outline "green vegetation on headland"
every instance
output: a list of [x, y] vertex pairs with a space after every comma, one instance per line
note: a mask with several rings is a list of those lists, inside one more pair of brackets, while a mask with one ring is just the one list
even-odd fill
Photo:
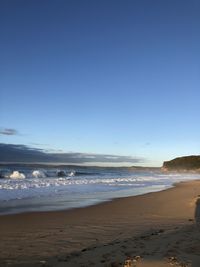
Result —
[[184, 156], [186, 157], [182, 157], [176, 158], [174, 159], [169, 161], [165, 161], [163, 164], [163, 170], [170, 171], [200, 171], [200, 156]]

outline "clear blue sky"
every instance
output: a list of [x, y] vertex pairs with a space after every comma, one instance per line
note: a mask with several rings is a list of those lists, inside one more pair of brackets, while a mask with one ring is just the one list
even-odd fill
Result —
[[200, 14], [200, 1], [196, 0], [101, 0], [64, 0], [55, 1], [47, 0], [1, 0], [0, 5], [0, 124], [2, 133], [7, 128], [16, 129], [17, 134], [0, 134], [0, 143], [22, 144], [50, 149], [61, 149], [65, 151], [105, 154], [124, 155], [144, 158], [144, 165], [159, 166], [165, 160], [184, 155], [200, 154]]

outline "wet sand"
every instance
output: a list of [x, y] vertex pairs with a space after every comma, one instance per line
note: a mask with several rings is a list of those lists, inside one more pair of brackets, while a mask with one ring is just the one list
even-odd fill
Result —
[[0, 216], [0, 266], [35, 266], [53, 266], [58, 267], [97, 266], [111, 267], [124, 266], [129, 267], [138, 266], [153, 266], [157, 267], [168, 266], [183, 266], [200, 267], [200, 233], [199, 226], [200, 218], [200, 181], [192, 181], [179, 183], [174, 187], [161, 192], [151, 193], [143, 195], [118, 199], [105, 203], [89, 207], [65, 211], [53, 212], [42, 212]]

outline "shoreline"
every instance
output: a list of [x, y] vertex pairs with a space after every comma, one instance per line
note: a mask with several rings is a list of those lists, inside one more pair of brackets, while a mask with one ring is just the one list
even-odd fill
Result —
[[[133, 192], [132, 189], [121, 190], [120, 194], [118, 197], [119, 191], [109, 192], [104, 192], [96, 196], [95, 197], [95, 193], [90, 195], [91, 199], [88, 199], [81, 195], [75, 200], [76, 204], [71, 206], [71, 204], [67, 205], [63, 205], [63, 201], [64, 202], [68, 203], [69, 199], [64, 196], [55, 196], [55, 201], [53, 204], [51, 196], [44, 196], [38, 199], [34, 198], [15, 199], [7, 200], [8, 201], [3, 200], [0, 209], [0, 216], [13, 215], [28, 213], [51, 212], [68, 211], [81, 208], [86, 208], [92, 206], [100, 205], [101, 203], [105, 203], [114, 201], [120, 199], [138, 196], [145, 195], [151, 193], [160, 192], [171, 188], [175, 185], [173, 184], [167, 186], [158, 188], [148, 187], [140, 188], [140, 192], [138, 193]], [[30, 205], [29, 208], [23, 207], [24, 203], [26, 206]], [[81, 199], [83, 201], [81, 204]], [[30, 210], [30, 206], [32, 206], [31, 209]]]
[[184, 175], [170, 173], [167, 175], [161, 172], [144, 172], [138, 174], [138, 172], [123, 172], [123, 178], [121, 179], [122, 172], [111, 172], [110, 174], [100, 173], [100, 178], [96, 177], [96, 170], [90, 170], [90, 176], [85, 177], [86, 172], [77, 169], [77, 177], [73, 178], [58, 178], [54, 172], [55, 178], [45, 178], [52, 173], [46, 173], [47, 170], [41, 170], [41, 174], [46, 175], [44, 179], [32, 179], [33, 170], [34, 169], [24, 170], [19, 170], [19, 176], [21, 171], [26, 177], [31, 179], [1, 179], [1, 186], [2, 192], [0, 204], [0, 215], [24, 213], [25, 212], [39, 212], [69, 210], [80, 207], [85, 207], [103, 202], [112, 201], [113, 199], [131, 196], [141, 195], [150, 192], [155, 192], [164, 190], [173, 186], [173, 183], [186, 180], [200, 179], [200, 175], [196, 175], [182, 174]]
[[[142, 195], [120, 198], [87, 207], [61, 211], [41, 212], [33, 212], [17, 214], [0, 215], [0, 234], [1, 238], [0, 247], [1, 251], [0, 260], [0, 266], [81, 266], [83, 261], [83, 266], [106, 266], [106, 262], [110, 263], [115, 255], [111, 255], [105, 262], [102, 258], [104, 254], [112, 248], [116, 250], [116, 258], [120, 255], [121, 264], [127, 257], [128, 252], [126, 248], [120, 249], [117, 244], [127, 243], [136, 242], [134, 238], [148, 232], [153, 236], [160, 237], [161, 232], [165, 234], [177, 227], [193, 227], [195, 210], [195, 204], [200, 194], [200, 180], [176, 183], [170, 188], [158, 192], [148, 193]], [[86, 254], [96, 255], [92, 262], [99, 261], [92, 265]], [[138, 249], [142, 250], [141, 245], [134, 250], [139, 253]], [[138, 266], [145, 263], [145, 258]], [[142, 239], [143, 247], [146, 241]], [[93, 252], [98, 251], [98, 256]], [[121, 256], [123, 249], [125, 254]]]
[[[57, 208], [50, 210], [40, 210], [30, 211], [26, 210], [19, 212], [10, 212], [6, 213], [0, 212], [0, 218], [3, 216], [11, 216], [27, 214], [41, 213], [45, 213], [64, 212], [70, 212], [68, 211], [83, 209], [95, 206], [98, 206], [102, 204], [112, 202], [116, 200], [118, 200], [135, 197], [139, 196], [143, 196], [154, 193], [165, 191], [172, 188], [176, 186], [177, 184], [182, 183], [182, 181], [180, 182], [176, 182], [169, 186], [164, 188], [165, 189], [160, 189], [153, 191], [142, 193], [140, 193], [135, 195], [131, 195], [125, 196], [127, 195], [117, 197], [105, 198], [100, 199], [95, 202], [95, 200], [93, 204], [86, 204], [82, 206], [81, 206], [66, 208], [61, 209]], [[31, 203], [32, 198], [28, 199]], [[16, 201], [16, 199], [12, 200], [11, 201], [12, 202]], [[25, 199], [20, 199], [20, 201], [23, 201]], [[49, 196], [45, 197], [43, 198], [49, 198]], [[11, 200], [5, 202], [7, 202], [7, 203]], [[26, 198], [25, 201], [27, 200]]]
[[[106, 198], [98, 201], [93, 204], [86, 204], [85, 206], [81, 206], [68, 208], [59, 209], [47, 210], [26, 211], [16, 212], [4, 213], [0, 213], [0, 218], [3, 216], [12, 216], [28, 214], [36, 214], [45, 213], [64, 212], [68, 212], [76, 210], [89, 208], [94, 206], [98, 206], [102, 204], [112, 202], [116, 200], [118, 200], [135, 197], [139, 196], [143, 196], [154, 193], [162, 192], [168, 190], [177, 186], [182, 183], [188, 182], [199, 181], [200, 181], [199, 179], [193, 179], [195, 180], [190, 180], [175, 182], [169, 186], [163, 189], [159, 189], [158, 191], [147, 192], [134, 195], [124, 196], [110, 198]], [[12, 201], [14, 201], [13, 199]]]

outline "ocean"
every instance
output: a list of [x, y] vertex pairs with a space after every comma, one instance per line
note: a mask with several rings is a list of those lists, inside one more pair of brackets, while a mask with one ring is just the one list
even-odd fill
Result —
[[83, 207], [111, 200], [117, 198], [137, 195], [159, 191], [172, 187], [174, 183], [187, 180], [200, 179], [200, 174], [176, 173], [164, 173], [160, 168], [150, 169], [118, 168], [88, 167], [66, 166], [57, 167], [53, 166], [37, 166], [9, 165], [0, 167], [0, 215], [27, 212], [62, 210]]

